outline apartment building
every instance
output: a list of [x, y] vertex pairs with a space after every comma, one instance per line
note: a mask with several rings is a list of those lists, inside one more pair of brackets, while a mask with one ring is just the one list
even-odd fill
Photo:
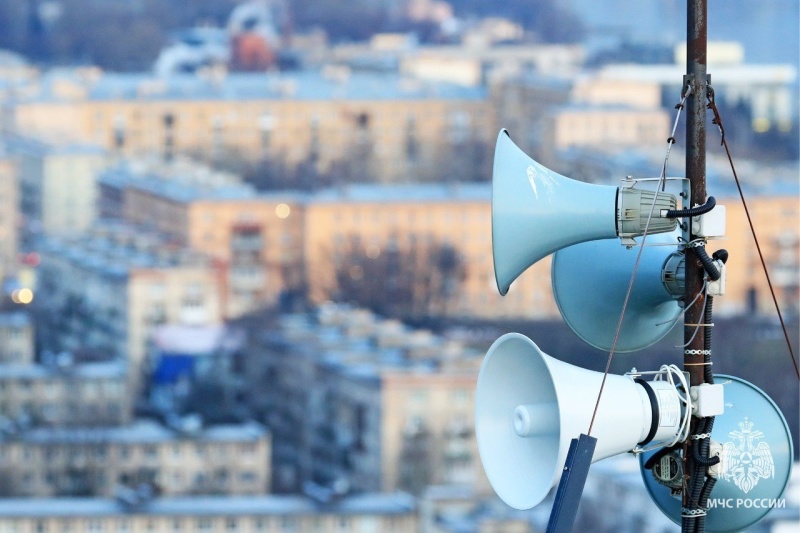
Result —
[[254, 495], [267, 493], [270, 489], [270, 436], [262, 426], [253, 422], [177, 430], [149, 420], [138, 420], [123, 426], [68, 428], [58, 427], [50, 428], [40, 427], [24, 430], [4, 430], [0, 436], [0, 471], [4, 472], [1, 489], [3, 496], [49, 497], [60, 496], [92, 496], [113, 497], [118, 486], [152, 485], [157, 492], [165, 496], [204, 494]]
[[[338, 490], [394, 491], [399, 490], [418, 492], [430, 484], [465, 484], [489, 489], [478, 458], [474, 432], [474, 389], [482, 353], [473, 352], [422, 330], [414, 331], [395, 321], [382, 320], [368, 312], [330, 304], [320, 308], [317, 316], [287, 315], [276, 330], [268, 330], [251, 344], [246, 359], [249, 403], [254, 412], [264, 416], [273, 433], [273, 485], [276, 491], [293, 491], [311, 481], [334, 493]], [[271, 383], [270, 387], [255, 388], [255, 383]]]
[[625, 106], [592, 106], [575, 104], [551, 109], [545, 122], [541, 141], [546, 150], [551, 152], [576, 147], [582, 147], [600, 150], [613, 150], [628, 147], [644, 148], [664, 145], [669, 134], [671, 125], [671, 117], [667, 111], [658, 107], [647, 109]]
[[441, 161], [440, 156], [454, 142], [490, 142], [495, 129], [492, 110], [483, 88], [416, 80], [393, 73], [354, 72], [347, 68], [329, 67], [318, 70], [287, 73], [190, 75], [156, 78], [146, 74], [111, 74], [92, 69], [65, 74], [46, 73], [35, 96], [17, 101], [12, 112], [17, 130], [51, 139], [71, 139], [75, 142], [95, 143], [106, 149], [127, 155], [160, 154], [168, 159], [179, 153], [191, 153], [216, 162], [228, 158], [265, 159], [284, 162], [291, 167], [310, 161], [318, 171], [325, 172], [351, 161], [357, 152], [359, 168], [386, 181], [401, 180], [420, 173], [422, 167], [433, 173]]
[[23, 312], [2, 312], [0, 316], [0, 364], [16, 364], [20, 365], [32, 363], [34, 358], [34, 332], [29, 315]]
[[274, 533], [292, 531], [315, 531], [332, 533], [339, 531], [403, 533], [415, 533], [420, 531], [416, 502], [413, 497], [402, 493], [380, 494], [376, 492], [344, 497], [326, 506], [305, 496], [196, 496], [140, 499], [135, 496], [127, 500], [104, 498], [56, 498], [34, 499], [5, 498], [0, 501], [0, 529], [22, 533], [37, 533], [43, 531], [134, 532], [173, 533], [177, 531], [259, 533]]
[[8, 154], [4, 146], [0, 144], [0, 281], [16, 273], [18, 248], [19, 197], [19, 188], [17, 178], [17, 164]]
[[54, 351], [75, 351], [79, 349], [94, 349], [111, 358], [119, 358], [128, 361], [132, 383], [139, 383], [150, 336], [155, 327], [166, 322], [202, 326], [222, 323], [222, 310], [219, 274], [210, 258], [198, 252], [164, 243], [159, 237], [140, 229], [108, 221], [81, 237], [72, 239], [49, 238], [42, 241], [40, 247], [39, 286], [36, 302], [42, 312], [42, 334]]
[[[778, 301], [785, 316], [796, 316], [800, 310], [800, 207], [796, 193], [787, 192], [784, 196], [746, 196], [748, 208]], [[708, 250], [727, 249], [730, 255], [726, 268], [726, 292], [724, 296], [715, 299], [714, 315], [759, 314], [775, 316], [775, 307], [741, 199], [737, 197], [717, 197], [718, 204], [725, 205], [727, 217], [726, 235], [724, 239], [710, 241]]]
[[128, 388], [127, 367], [123, 362], [76, 362], [72, 353], [55, 354], [45, 351], [40, 361], [34, 362], [34, 329], [28, 314], [20, 312], [0, 313], [0, 418], [7, 427], [27, 427], [32, 425], [55, 426], [82, 426], [124, 424], [131, 419], [133, 399]]
[[[177, 242], [211, 255], [222, 272], [225, 316], [235, 317], [266, 303], [275, 303], [280, 295], [307, 287], [310, 299], [316, 303], [348, 296], [340, 293], [341, 275], [358, 276], [367, 265], [355, 264], [352, 254], [361, 251], [364, 261], [415, 251], [424, 271], [434, 259], [422, 253], [442, 246], [455, 249], [460, 264], [451, 285], [456, 290], [446, 291], [417, 312], [456, 316], [550, 318], [560, 316], [552, 296], [549, 258], [544, 259], [522, 274], [505, 297], [499, 296], [495, 287], [491, 239], [491, 187], [487, 184], [348, 185], [307, 194], [284, 192], [258, 194], [243, 185], [218, 187], [179, 184], [160, 178], [133, 178], [123, 172], [108, 173], [100, 181], [105, 184], [116, 180], [121, 212], [130, 220], [152, 227]], [[792, 244], [796, 239], [798, 208], [790, 192], [783, 196], [760, 194], [749, 197], [757, 228], [769, 242], [768, 263], [779, 269], [790, 306], [794, 289]], [[754, 251], [748, 240], [740, 200], [717, 194], [718, 202], [730, 205], [728, 235], [719, 245], [731, 251], [733, 272], [743, 267], [736, 263]], [[742, 312], [747, 308], [747, 291], [754, 282], [761, 295], [766, 296], [765, 285], [734, 274], [721, 308]], [[752, 257], [745, 270], [752, 269]]]
[[109, 213], [115, 210], [129, 222], [156, 230], [178, 245], [186, 246], [212, 257], [220, 277], [223, 312], [226, 317], [236, 317], [267, 303], [275, 303], [282, 293], [300, 289], [304, 282], [303, 243], [305, 195], [293, 192], [259, 193], [247, 185], [232, 180], [220, 183], [216, 180], [199, 180], [187, 174], [172, 176], [147, 173], [140, 175], [128, 168], [120, 167], [104, 173], [99, 180]]
[[402, 252], [438, 245], [450, 246], [457, 251], [463, 269], [452, 293], [445, 292], [445, 301], [436, 309], [426, 309], [421, 311], [453, 315], [493, 318], [512, 316], [524, 316], [532, 319], [556, 316], [558, 312], [551, 294], [549, 274], [549, 258], [536, 264], [518, 279], [506, 297], [499, 296], [494, 279], [491, 229], [491, 187], [487, 184], [452, 183], [384, 186], [356, 185], [323, 191], [310, 198], [305, 212], [305, 258], [310, 297], [317, 303], [330, 299], [335, 293], [337, 253], [347, 250], [347, 246], [355, 240], [364, 246], [367, 254], [376, 257], [395, 250]]
[[129, 389], [127, 366], [120, 362], [76, 363], [63, 361], [63, 355], [60, 363], [44, 364], [0, 364], [0, 416], [13, 425], [24, 427], [31, 425], [57, 427], [84, 426], [88, 427], [126, 424], [131, 420], [133, 409], [133, 397]]
[[103, 150], [95, 145], [77, 143], [53, 144], [28, 138], [11, 138], [5, 142], [9, 154], [17, 160], [19, 185], [20, 209], [25, 218], [25, 230], [38, 234], [42, 232], [49, 235], [74, 235], [85, 231], [96, 220], [97, 191], [96, 176], [106, 164], [106, 156]]

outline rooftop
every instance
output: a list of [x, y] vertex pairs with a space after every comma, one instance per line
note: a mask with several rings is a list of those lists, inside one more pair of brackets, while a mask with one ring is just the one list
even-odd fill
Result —
[[[424, 82], [403, 77], [394, 73], [354, 72], [347, 70], [314, 70], [285, 73], [232, 73], [201, 76], [186, 74], [156, 77], [148, 73], [95, 73], [87, 74], [77, 70], [54, 69], [43, 76], [41, 89], [33, 101], [74, 101], [77, 92], [85, 99], [94, 101], [113, 100], [199, 100], [248, 101], [300, 100], [313, 101], [349, 100], [365, 101], [446, 99], [447, 100], [484, 100], [487, 95], [485, 89], [441, 82]], [[64, 86], [70, 86], [70, 91], [63, 92]]]
[[38, 248], [46, 260], [47, 256], [61, 258], [83, 269], [98, 273], [113, 279], [124, 280], [136, 269], [164, 269], [201, 267], [207, 264], [209, 259], [201, 253], [166, 242], [164, 237], [121, 221], [101, 220], [89, 233], [73, 238], [43, 237], [39, 243]]
[[368, 383], [380, 384], [386, 373], [397, 373], [432, 376], [446, 374], [450, 376], [474, 375], [477, 371], [477, 366], [470, 363], [480, 361], [483, 355], [454, 341], [450, 341], [427, 330], [410, 328], [393, 320], [386, 320], [363, 309], [354, 308], [347, 305], [328, 303], [319, 307], [316, 315], [286, 315], [281, 319], [278, 331], [264, 331], [260, 340], [270, 347], [281, 346], [290, 353], [312, 358], [317, 364], [334, 372], [341, 376]]
[[11, 380], [18, 379], [41, 380], [67, 376], [85, 380], [94, 379], [125, 379], [127, 372], [126, 364], [119, 362], [99, 362], [95, 363], [85, 363], [70, 365], [66, 367], [51, 366], [38, 364], [0, 364], [0, 380]]
[[209, 426], [190, 433], [181, 433], [152, 420], [140, 419], [129, 425], [123, 426], [72, 428], [49, 428], [41, 427], [0, 437], [1, 439], [43, 444], [67, 444], [126, 443], [130, 444], [159, 443], [186, 440], [206, 442], [249, 442], [261, 439], [267, 434], [267, 429], [255, 422], [232, 425]]
[[453, 201], [469, 202], [474, 201], [487, 202], [491, 200], [491, 185], [487, 183], [456, 183], [443, 184], [439, 183], [386, 185], [360, 184], [328, 189], [318, 192], [311, 197], [310, 202], [318, 204], [348, 202], [354, 203], [367, 202], [400, 203], [405, 202], [435, 202], [448, 200]]
[[0, 498], [0, 518], [45, 517], [84, 517], [141, 515], [150, 516], [268, 516], [305, 515], [401, 515], [415, 513], [416, 505], [413, 497], [404, 493], [368, 493], [345, 497], [331, 504], [323, 506], [307, 497], [286, 495], [250, 496], [208, 496], [161, 498], [151, 500], [140, 506], [132, 508], [113, 499], [85, 498]]

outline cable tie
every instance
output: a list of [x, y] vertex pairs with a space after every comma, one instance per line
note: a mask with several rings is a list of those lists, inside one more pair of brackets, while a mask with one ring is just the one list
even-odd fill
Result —
[[712, 437], [710, 433], [704, 433], [702, 434], [696, 434], [691, 436], [692, 439], [695, 440], [699, 440]]
[[692, 518], [702, 516], [706, 516], [707, 512], [706, 509], [692, 509], [682, 508], [682, 517], [688, 517]]
[[685, 324], [687, 323], [683, 324], [686, 326], [705, 327], [713, 327], [714, 325], [714, 323], [704, 324], [706, 323], [698, 324]]
[[688, 350], [684, 350], [684, 354], [687, 355], [711, 355], [711, 350], [704, 350], [686, 349]]
[[709, 362], [711, 361], [707, 362], [691, 363], [684, 363], [684, 366], [713, 366], [713, 362]]

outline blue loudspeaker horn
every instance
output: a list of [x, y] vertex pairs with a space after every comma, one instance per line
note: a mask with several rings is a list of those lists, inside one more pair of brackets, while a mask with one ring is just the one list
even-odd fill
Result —
[[[744, 530], [759, 521], [774, 508], [785, 508], [787, 503], [783, 495], [791, 474], [793, 451], [793, 444], [789, 428], [780, 410], [764, 392], [749, 382], [733, 376], [715, 375], [715, 382], [724, 384], [725, 405], [723, 414], [715, 417], [711, 440], [721, 446], [721, 470], [707, 502], [705, 531], [722, 533]], [[675, 497], [667, 482], [658, 482], [652, 471], [643, 467], [656, 450], [640, 455], [641, 472], [646, 487], [657, 506], [676, 524], [681, 524], [682, 503], [679, 496]], [[670, 454], [656, 462], [662, 473], [667, 473], [682, 484], [682, 462]]]
[[677, 225], [676, 219], [661, 218], [662, 211], [676, 208], [677, 202], [674, 195], [630, 188], [589, 184], [571, 179], [550, 170], [529, 157], [512, 142], [506, 130], [501, 130], [497, 140], [493, 168], [492, 207], [492, 227], [493, 255], [496, 281], [500, 293], [505, 295], [513, 281], [532, 264], [562, 248], [582, 242], [620, 236], [626, 243], [633, 244], [632, 237], [641, 235], [654, 200], [658, 201], [650, 224], [649, 233], [671, 232]]
[[[615, 238], [582, 243], [562, 249], [555, 253], [552, 264], [552, 283], [555, 300], [565, 321], [575, 333], [590, 345], [607, 352], [611, 349], [639, 249], [622, 247]], [[675, 326], [682, 311], [677, 299], [683, 296], [684, 288], [682, 254], [676, 252], [678, 234], [660, 234], [647, 237], [614, 352], [629, 352], [643, 349], [662, 339]]]

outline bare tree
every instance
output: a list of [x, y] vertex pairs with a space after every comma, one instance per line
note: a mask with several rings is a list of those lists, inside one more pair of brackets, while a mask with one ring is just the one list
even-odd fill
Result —
[[451, 245], [427, 239], [415, 238], [401, 247], [394, 236], [381, 245], [363, 243], [359, 236], [352, 235], [339, 247], [331, 253], [331, 260], [334, 270], [334, 286], [329, 289], [329, 296], [332, 300], [353, 302], [385, 316], [408, 317], [441, 316], [447, 313], [465, 275], [465, 266], [459, 252]]

